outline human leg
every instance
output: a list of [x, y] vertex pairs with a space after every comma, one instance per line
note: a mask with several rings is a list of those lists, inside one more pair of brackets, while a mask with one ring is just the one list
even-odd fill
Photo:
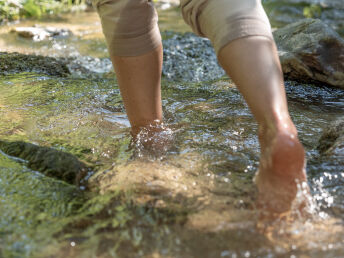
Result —
[[112, 56], [111, 58], [117, 77], [121, 93], [129, 120], [132, 127], [132, 132], [135, 136], [140, 130], [140, 129], [157, 121], [162, 121], [161, 91], [160, 87], [162, 63], [162, 47], [161, 45], [149, 53], [135, 57], [128, 57]]
[[256, 181], [258, 187], [260, 204], [272, 211], [280, 213], [289, 210], [297, 192], [297, 182], [306, 182], [306, 175], [304, 169], [304, 150], [297, 137], [297, 131], [289, 116], [281, 68], [275, 44], [272, 35], [268, 19], [259, 0], [244, 0], [240, 1], [232, 0], [181, 0], [182, 9], [184, 18], [197, 34], [208, 37], [213, 44], [220, 63], [227, 73], [236, 84], [249, 106], [259, 126], [259, 138], [261, 149], [260, 163]]
[[135, 136], [140, 130], [140, 128], [147, 126], [153, 123], [157, 120], [162, 121], [161, 94], [160, 87], [162, 64], [162, 49], [161, 38], [157, 24], [157, 15], [151, 0], [93, 0], [97, 10], [101, 19], [103, 31], [106, 39], [111, 60], [113, 64], [124, 103], [129, 120], [132, 127], [132, 134]]
[[289, 210], [297, 192], [297, 182], [301, 183], [306, 181], [305, 167], [305, 156], [303, 148], [297, 136], [297, 131], [289, 116], [283, 81], [282, 73], [275, 45], [272, 41], [266, 38], [258, 36], [253, 36], [238, 39], [230, 43], [220, 50], [219, 55], [219, 60], [224, 69], [236, 84], [239, 90], [244, 97], [259, 125], [259, 138], [261, 149], [259, 171], [256, 178], [257, 188], [258, 186], [260, 204], [275, 212], [283, 212]]

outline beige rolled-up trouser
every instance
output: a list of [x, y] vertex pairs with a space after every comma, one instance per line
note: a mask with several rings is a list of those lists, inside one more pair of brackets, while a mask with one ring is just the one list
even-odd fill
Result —
[[[236, 39], [249, 36], [264, 36], [273, 40], [270, 23], [263, 8], [260, 0], [180, 0], [183, 17], [186, 22], [197, 35], [209, 38], [213, 45], [217, 55], [224, 46]], [[150, 52], [160, 45], [161, 41], [161, 37], [157, 23], [158, 19], [157, 13], [151, 0], [92, 0], [95, 7], [101, 19], [102, 27], [107, 43], [110, 55], [113, 56], [138, 56]]]

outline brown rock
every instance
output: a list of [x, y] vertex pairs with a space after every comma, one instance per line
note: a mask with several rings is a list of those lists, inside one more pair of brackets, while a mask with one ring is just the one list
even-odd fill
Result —
[[35, 41], [39, 41], [52, 38], [52, 37], [59, 36], [69, 36], [72, 32], [66, 29], [62, 29], [53, 27], [41, 27], [35, 26], [33, 27], [16, 27], [12, 29], [12, 33], [13, 32], [17, 33], [21, 37], [33, 39]]
[[274, 32], [274, 36], [277, 44], [284, 74], [287, 79], [295, 80], [303, 82], [323, 83], [344, 89], [344, 39], [327, 25], [319, 20], [311, 19], [305, 19], [289, 25]]
[[331, 155], [340, 156], [344, 157], [344, 117], [341, 117], [341, 118], [331, 123], [324, 131], [319, 141], [319, 144], [317, 148], [322, 155]]

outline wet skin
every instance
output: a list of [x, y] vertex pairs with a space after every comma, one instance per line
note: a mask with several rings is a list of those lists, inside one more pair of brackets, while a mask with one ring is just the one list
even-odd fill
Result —
[[[258, 203], [263, 210], [280, 213], [290, 210], [292, 203], [296, 196], [298, 183], [306, 182], [304, 149], [298, 139], [296, 129], [289, 116], [282, 72], [275, 43], [269, 39], [261, 36], [249, 36], [232, 41], [220, 50], [218, 58], [221, 65], [234, 82], [243, 96], [255, 118], [259, 126], [259, 136], [261, 152], [259, 171], [256, 182], [259, 194]], [[115, 56], [111, 58], [117, 75], [120, 88], [134, 137], [143, 128], [162, 120], [161, 96], [160, 89], [162, 58], [162, 45], [153, 51], [139, 57], [121, 57]]]
[[270, 40], [263, 37], [254, 36], [236, 40], [224, 47], [219, 54], [219, 60], [223, 68], [236, 84], [239, 90], [245, 99], [259, 126], [259, 131], [258, 133], [261, 151], [259, 170], [256, 177], [256, 182], [259, 194], [258, 201], [258, 206], [265, 211], [273, 213], [281, 213], [290, 210], [293, 201], [296, 197], [297, 191], [297, 183], [306, 182], [305, 165], [305, 155], [303, 147], [297, 136], [297, 131], [289, 115], [283, 79], [283, 75], [276, 48], [275, 43]]
[[[258, 203], [259, 208], [272, 214], [269, 215], [284, 213], [291, 210], [293, 202], [297, 194], [298, 187], [301, 187], [308, 195], [308, 186], [304, 185], [307, 181], [305, 170], [305, 153], [302, 145], [298, 139], [296, 133], [281, 129], [272, 134], [267, 141], [263, 139], [262, 140], [261, 146], [264, 146], [261, 153], [259, 169], [254, 180], [257, 185], [259, 194]], [[302, 202], [296, 208], [301, 210], [306, 203]]]

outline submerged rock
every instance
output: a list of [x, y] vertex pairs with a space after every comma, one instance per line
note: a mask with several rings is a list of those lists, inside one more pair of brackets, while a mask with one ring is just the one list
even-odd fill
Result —
[[14, 28], [11, 32], [13, 32], [17, 33], [21, 37], [33, 39], [35, 41], [39, 41], [52, 38], [52, 37], [61, 36], [68, 36], [72, 33], [71, 32], [70, 30], [52, 27], [38, 27], [34, 26], [36, 27], [18, 27]]
[[319, 141], [319, 144], [317, 148], [322, 155], [328, 155], [343, 156], [344, 159], [344, 116], [339, 119], [331, 123], [324, 131]]
[[274, 36], [279, 50], [279, 54], [285, 76], [289, 79], [305, 82], [310, 82], [323, 83], [337, 87], [344, 88], [344, 40], [334, 31], [328, 26], [319, 20], [309, 19], [306, 19], [289, 25], [274, 32]]
[[59, 76], [64, 77], [70, 74], [69, 70], [64, 62], [55, 58], [51, 57], [47, 57], [38, 55], [27, 55], [18, 53], [14, 53], [0, 52], [0, 75], [4, 75], [9, 74], [25, 72], [34, 72], [47, 75]]
[[79, 184], [81, 179], [85, 177], [89, 171], [86, 165], [78, 160], [77, 158], [70, 154], [51, 148], [47, 147], [43, 147], [29, 143], [19, 141], [15, 142], [0, 141], [0, 149], [8, 155], [16, 157], [28, 161], [27, 165], [29, 168], [42, 173], [47, 176], [62, 180], [72, 184]]

